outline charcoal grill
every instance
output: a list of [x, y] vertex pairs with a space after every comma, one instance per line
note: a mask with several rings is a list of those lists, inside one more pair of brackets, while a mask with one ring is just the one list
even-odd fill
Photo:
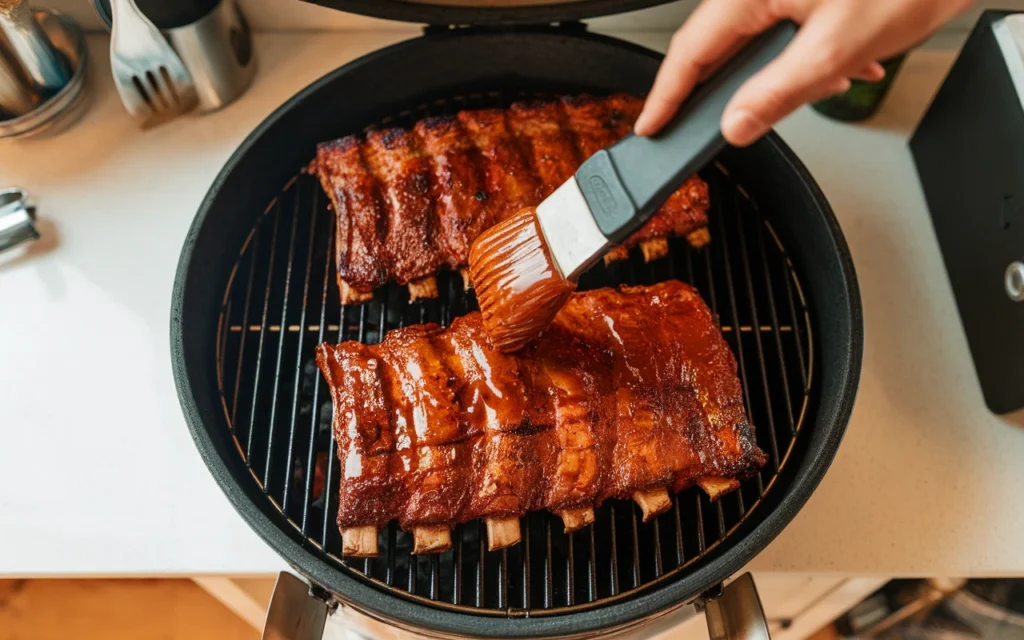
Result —
[[720, 320], [722, 330], [737, 359], [748, 414], [769, 460], [764, 470], [716, 503], [694, 487], [675, 496], [672, 510], [645, 525], [631, 502], [610, 501], [597, 510], [595, 524], [568, 536], [554, 515], [533, 512], [522, 519], [523, 543], [488, 553], [482, 521], [460, 525], [453, 531], [453, 549], [439, 556], [413, 557], [411, 537], [392, 524], [379, 532], [380, 557], [370, 560], [343, 558], [336, 519], [339, 472], [331, 436], [331, 399], [313, 361], [314, 347], [323, 340], [377, 342], [391, 329], [418, 322], [447, 323], [477, 306], [456, 273], [441, 274], [438, 299], [410, 303], [405, 288], [389, 284], [367, 304], [340, 306], [333, 259], [332, 210], [308, 166], [316, 143], [375, 125], [410, 125], [422, 117], [565, 93], [645, 92], [654, 76], [659, 55], [570, 25], [552, 27], [438, 30], [363, 58], [315, 82], [274, 113], [243, 143], [214, 183], [185, 243], [173, 297], [172, 339], [176, 380], [187, 420], [208, 466], [243, 517], [311, 583], [324, 611], [334, 603], [424, 635], [525, 637], [585, 635], [631, 628], [702, 596], [707, 597], [776, 535], [806, 500], [833, 458], [850, 412], [860, 366], [861, 334], [859, 298], [848, 252], [827, 203], [801, 164], [774, 133], [746, 150], [729, 149], [701, 173], [711, 188], [711, 245], [695, 251], [683, 239], [671, 240], [669, 256], [646, 265], [636, 250], [628, 260], [594, 268], [581, 279], [580, 288], [651, 283], [675, 277], [696, 286]]
[[226, 287], [225, 302], [218, 321], [218, 386], [227, 427], [255, 480], [289, 523], [336, 566], [407, 596], [442, 607], [492, 615], [550, 615], [589, 608], [622, 598], [674, 575], [707, 555], [756, 509], [787, 462], [814, 386], [812, 341], [808, 313], [796, 275], [772, 229], [720, 163], [703, 172], [712, 194], [712, 244], [705, 250], [692, 250], [683, 238], [671, 241], [668, 258], [645, 264], [636, 250], [627, 262], [594, 268], [580, 283], [581, 290], [620, 284], [649, 284], [672, 278], [695, 284], [721, 321], [723, 334], [737, 356], [749, 415], [757, 429], [758, 443], [771, 457], [767, 467], [735, 492], [713, 503], [696, 486], [676, 496], [673, 510], [647, 524], [639, 523], [639, 509], [631, 502], [614, 501], [598, 509], [597, 526], [566, 536], [557, 515], [535, 512], [522, 520], [526, 544], [487, 554], [482, 521], [455, 528], [453, 551], [439, 556], [413, 557], [411, 537], [392, 524], [380, 534], [380, 559], [343, 559], [336, 520], [339, 473], [331, 430], [332, 404], [313, 357], [316, 344], [352, 340], [375, 344], [391, 329], [414, 323], [435, 322], [444, 326], [477, 306], [472, 292], [464, 293], [461, 276], [450, 272], [440, 277], [438, 299], [410, 303], [406, 288], [391, 284], [378, 292], [372, 303], [340, 306], [332, 255], [333, 217], [315, 176], [300, 174], [270, 205], [254, 227]]

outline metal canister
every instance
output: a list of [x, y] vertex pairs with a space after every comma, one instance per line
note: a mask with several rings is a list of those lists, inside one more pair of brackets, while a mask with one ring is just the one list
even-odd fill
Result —
[[[256, 60], [254, 55], [251, 31], [235, 0], [183, 0], [171, 3], [160, 0], [136, 0], [140, 9], [165, 35], [178, 54], [194, 81], [199, 99], [199, 111], [206, 112], [218, 109], [232, 102], [248, 88], [256, 72]], [[94, 0], [94, 5], [100, 17], [110, 27], [109, 0]]]
[[33, 91], [45, 98], [54, 95], [67, 85], [73, 74], [73, 70], [68, 61], [53, 44], [35, 17], [27, 2], [23, 0], [0, 0], [0, 30], [12, 55], [9, 59], [16, 60], [22, 71], [23, 76], [30, 84]]

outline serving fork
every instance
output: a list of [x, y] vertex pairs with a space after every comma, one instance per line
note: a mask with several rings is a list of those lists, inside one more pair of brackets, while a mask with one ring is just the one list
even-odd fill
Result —
[[170, 118], [192, 110], [198, 102], [195, 84], [180, 58], [159, 30], [139, 9], [133, 0], [111, 0], [112, 30], [110, 50], [112, 70], [117, 90], [126, 109], [133, 115], [149, 123]]

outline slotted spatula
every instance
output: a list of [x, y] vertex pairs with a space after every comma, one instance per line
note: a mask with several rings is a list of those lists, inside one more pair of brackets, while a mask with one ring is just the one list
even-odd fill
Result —
[[188, 71], [177, 54], [154, 24], [141, 12], [133, 0], [111, 0], [112, 30], [110, 50], [112, 70], [118, 92], [128, 112], [148, 123], [173, 117], [192, 110], [198, 103], [195, 85]]

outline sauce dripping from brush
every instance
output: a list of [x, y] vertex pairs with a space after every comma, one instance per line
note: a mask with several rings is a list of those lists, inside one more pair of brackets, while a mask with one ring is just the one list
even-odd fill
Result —
[[575, 283], [565, 279], [551, 257], [538, 222], [535, 208], [531, 207], [521, 211], [481, 234], [471, 247], [469, 257], [469, 271], [482, 314], [484, 328], [494, 346], [505, 353], [517, 351], [542, 333], [575, 288]]

